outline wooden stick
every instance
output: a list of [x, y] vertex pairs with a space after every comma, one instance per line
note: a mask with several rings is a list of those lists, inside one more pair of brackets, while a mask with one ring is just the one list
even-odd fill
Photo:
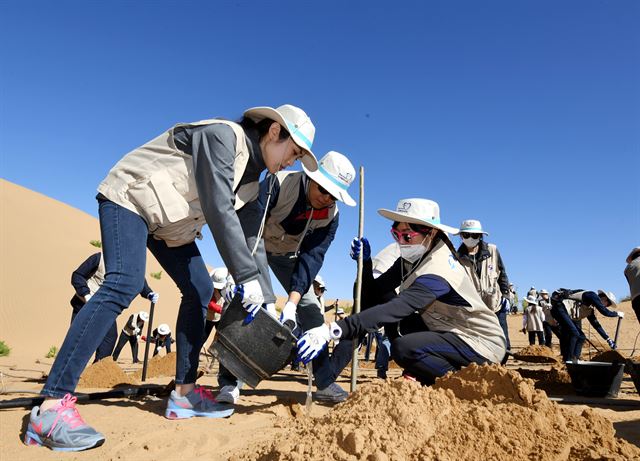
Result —
[[150, 339], [151, 339], [153, 321], [155, 304], [154, 302], [151, 302], [149, 318], [147, 332], [147, 339], [145, 342], [145, 347], [143, 363], [143, 367], [141, 379], [141, 382], [145, 382], [146, 378], [148, 359]]
[[[362, 247], [358, 258], [357, 267], [357, 274], [354, 304], [354, 313], [359, 314], [361, 307], [361, 294], [362, 282], [363, 260], [364, 247]], [[358, 238], [362, 240], [364, 232], [364, 169], [361, 165], [360, 170], [359, 195], [359, 217]], [[358, 368], [358, 339], [355, 339], [353, 346], [351, 376], [351, 384], [350, 388], [351, 392], [355, 391], [356, 387]]]

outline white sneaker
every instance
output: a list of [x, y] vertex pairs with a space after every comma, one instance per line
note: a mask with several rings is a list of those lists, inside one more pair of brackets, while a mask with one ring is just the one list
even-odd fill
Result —
[[237, 404], [239, 400], [240, 392], [240, 386], [226, 385], [228, 386], [223, 386], [218, 394], [215, 398], [217, 402], [222, 403]]

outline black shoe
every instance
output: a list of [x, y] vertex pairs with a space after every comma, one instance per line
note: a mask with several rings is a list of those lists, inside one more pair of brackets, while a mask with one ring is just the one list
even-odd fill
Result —
[[334, 382], [327, 387], [323, 389], [319, 389], [313, 394], [314, 400], [321, 402], [334, 403], [339, 403], [345, 401], [348, 397], [348, 392], [344, 391], [339, 385]]

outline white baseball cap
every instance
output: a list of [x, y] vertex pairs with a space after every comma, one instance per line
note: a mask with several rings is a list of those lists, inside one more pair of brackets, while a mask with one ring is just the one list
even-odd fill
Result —
[[356, 173], [352, 164], [347, 157], [340, 153], [335, 151], [329, 151], [318, 163], [317, 170], [311, 172], [303, 163], [303, 168], [308, 177], [309, 177], [321, 186], [334, 197], [349, 206], [355, 206], [356, 202], [348, 193], [348, 188], [355, 178]]
[[149, 319], [149, 314], [145, 311], [140, 311], [137, 316], [145, 322], [147, 322]]
[[171, 330], [168, 324], [160, 324], [158, 327], [158, 333], [162, 335], [167, 335], [171, 333]]
[[211, 279], [213, 283], [214, 288], [220, 290], [226, 286], [226, 279], [229, 274], [227, 268], [221, 267], [222, 268], [213, 269], [210, 274]]
[[266, 118], [276, 121], [289, 132], [294, 142], [306, 152], [301, 161], [304, 166], [311, 171], [317, 170], [317, 160], [311, 150], [315, 134], [315, 127], [311, 120], [303, 110], [293, 105], [286, 104], [280, 106], [275, 109], [267, 106], [254, 107], [246, 110], [244, 116], [256, 122], [258, 122]]
[[441, 230], [446, 233], [457, 234], [460, 230], [440, 223], [440, 217], [439, 206], [435, 201], [419, 198], [409, 198], [407, 199], [401, 199], [398, 203], [395, 210], [383, 209], [378, 209], [378, 213], [382, 216], [396, 222], [403, 222], [427, 226]]
[[598, 290], [598, 295], [602, 295], [606, 297], [610, 302], [612, 306], [616, 306], [617, 302], [617, 299], [614, 293], [612, 292], [606, 292], [602, 290]]
[[319, 274], [314, 278], [314, 282], [318, 284], [320, 288], [325, 288], [326, 291], [326, 287], [323, 279]]
[[462, 221], [459, 231], [467, 233], [473, 233], [489, 235], [488, 233], [483, 230], [480, 220], [469, 219]]

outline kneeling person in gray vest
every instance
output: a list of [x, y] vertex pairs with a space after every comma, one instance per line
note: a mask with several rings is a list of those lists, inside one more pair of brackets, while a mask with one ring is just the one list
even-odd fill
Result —
[[399, 294], [388, 301], [329, 325], [325, 324], [307, 331], [298, 342], [299, 356], [303, 361], [309, 361], [325, 349], [328, 341], [361, 337], [365, 332], [375, 331], [384, 324], [391, 324], [412, 316], [417, 311], [422, 314], [412, 332], [396, 338], [391, 344], [391, 357], [403, 368], [405, 373], [425, 384], [432, 384], [436, 378], [472, 363], [499, 363], [506, 354], [506, 343], [504, 335], [496, 317], [480, 297], [469, 275], [456, 257], [456, 253], [447, 233], [456, 233], [457, 229], [441, 224], [438, 203], [425, 199], [411, 198], [400, 200], [395, 210], [382, 209], [377, 212], [393, 222], [391, 231], [399, 246], [401, 257], [385, 272], [373, 281], [372, 264], [368, 264], [362, 279], [367, 278], [370, 286], [372, 282], [390, 292], [399, 286]]

